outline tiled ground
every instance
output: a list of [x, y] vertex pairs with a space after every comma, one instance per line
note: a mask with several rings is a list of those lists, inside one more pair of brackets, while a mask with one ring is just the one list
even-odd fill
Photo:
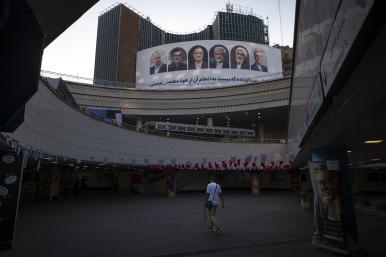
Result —
[[[22, 204], [16, 229], [14, 249], [6, 252], [0, 252], [0, 256], [9, 257], [71, 257], [75, 256], [110, 257], [142, 257], [146, 256], [163, 257], [180, 257], [187, 256], [194, 257], [305, 256], [335, 256], [332, 254], [318, 249], [311, 244], [312, 226], [312, 212], [301, 209], [298, 194], [289, 192], [262, 191], [260, 196], [253, 196], [246, 192], [225, 192], [226, 209], [219, 209], [218, 217], [225, 227], [224, 231], [219, 236], [206, 230], [207, 225], [203, 217], [203, 209], [204, 195], [199, 193], [179, 193], [173, 200], [163, 197], [132, 195], [123, 195], [108, 193], [89, 194], [86, 198], [75, 199], [69, 198], [51, 202], [46, 201]], [[357, 255], [364, 256], [386, 256], [386, 221], [374, 216], [359, 215], [358, 220], [362, 251]]]

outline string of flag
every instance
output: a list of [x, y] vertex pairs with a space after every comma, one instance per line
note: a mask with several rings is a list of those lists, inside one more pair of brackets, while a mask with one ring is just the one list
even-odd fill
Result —
[[[143, 163], [135, 158], [129, 158], [131, 166], [137, 166], [144, 167], [148, 170], [177, 170], [192, 171], [199, 170], [222, 171], [247, 171], [256, 172], [263, 171], [286, 170], [291, 168], [294, 158], [294, 153], [287, 153], [284, 159], [284, 161], [280, 153], [274, 153], [270, 162], [267, 154], [249, 155], [244, 158], [237, 158], [236, 156], [232, 156], [228, 159], [222, 159], [218, 157], [214, 160], [208, 160], [207, 156], [198, 162], [193, 162], [189, 160], [179, 161], [172, 159], [167, 163], [164, 159], [160, 159], [157, 161], [152, 161], [148, 158], [143, 158]], [[68, 156], [61, 156], [55, 155], [42, 151], [31, 146], [26, 147], [20, 145], [18, 141], [6, 135], [6, 143], [9, 147], [13, 148], [18, 155], [21, 154], [28, 158], [33, 158], [37, 163], [37, 170], [40, 170], [40, 161], [44, 158], [50, 160], [57, 160], [59, 157], [65, 161], [68, 159]], [[82, 161], [81, 157], [75, 157], [76, 161], [79, 165]], [[108, 163], [110, 159], [106, 158], [102, 158], [104, 163]], [[91, 156], [90, 159], [94, 159]]]

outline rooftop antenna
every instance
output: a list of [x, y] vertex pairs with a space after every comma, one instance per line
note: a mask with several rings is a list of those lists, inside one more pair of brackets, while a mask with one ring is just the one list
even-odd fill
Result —
[[228, 3], [226, 5], [226, 11], [229, 13], [233, 12], [233, 6], [230, 2], [229, 0]]
[[281, 36], [281, 40], [282, 46], [284, 46], [283, 39], [283, 31], [282, 24], [281, 13], [280, 0], [278, 0], [279, 14], [280, 24]]
[[266, 18], [267, 18], [268, 35], [268, 44], [269, 46], [270, 32], [270, 28], [269, 17], [268, 14]]

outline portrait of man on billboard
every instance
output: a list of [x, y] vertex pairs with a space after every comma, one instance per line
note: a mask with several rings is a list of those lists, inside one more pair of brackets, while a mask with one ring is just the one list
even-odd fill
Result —
[[266, 60], [264, 51], [260, 49], [254, 49], [252, 53], [253, 53], [254, 61], [255, 61], [251, 66], [251, 70], [259, 71], [264, 72], [268, 72], [268, 70], [267, 66], [262, 63], [265, 63], [266, 65]]
[[188, 65], [188, 69], [190, 70], [207, 69], [208, 67], [208, 55], [207, 51], [203, 46], [199, 45], [198, 45], [191, 48], [188, 55], [189, 64]]
[[234, 69], [250, 69], [249, 60], [249, 56], [248, 52], [245, 47], [239, 45], [234, 47], [233, 47], [231, 51], [231, 68]]
[[229, 55], [228, 51], [226, 47], [222, 45], [216, 45], [211, 48], [209, 53], [210, 59], [210, 68], [220, 69], [229, 68]]
[[336, 221], [340, 222], [341, 220], [342, 209], [341, 202], [339, 182], [338, 172], [330, 171], [323, 169], [319, 172], [317, 179], [320, 190], [320, 198], [322, 203], [320, 205], [324, 207], [321, 209], [322, 215], [326, 218], [331, 221]]
[[168, 66], [168, 70], [169, 72], [172, 71], [187, 70], [187, 63], [186, 65], [187, 56], [185, 50], [179, 47], [172, 49], [169, 54], [170, 63]]
[[326, 162], [309, 162], [311, 180], [314, 193], [314, 220], [315, 222], [313, 238], [313, 243], [318, 245], [344, 249], [345, 239], [342, 222], [343, 208], [341, 193], [340, 179], [338, 170], [328, 170]]
[[155, 50], [157, 51], [153, 52], [150, 58], [150, 74], [155, 74], [162, 73], [167, 71], [167, 67], [165, 63], [162, 61], [166, 59], [166, 57], [165, 53], [159, 50]]

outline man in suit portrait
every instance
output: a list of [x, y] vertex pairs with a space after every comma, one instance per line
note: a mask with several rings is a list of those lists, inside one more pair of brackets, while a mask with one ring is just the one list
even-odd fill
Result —
[[268, 70], [267, 66], [266, 66], [261, 63], [264, 58], [264, 54], [263, 50], [256, 49], [253, 54], [254, 55], [255, 63], [251, 65], [251, 70], [254, 70], [264, 72], [268, 72]]
[[170, 56], [170, 57], [172, 61], [173, 62], [168, 65], [168, 70], [169, 72], [172, 71], [187, 70], [187, 64], [182, 61], [182, 55], [184, 50], [180, 48], [175, 48], [171, 51]]
[[227, 56], [227, 51], [225, 47], [221, 46], [215, 46], [214, 50], [213, 51], [213, 58], [211, 58], [210, 63], [210, 68], [216, 68], [218, 69], [229, 68], [229, 64]]
[[188, 68], [189, 70], [198, 69], [207, 69], [208, 67], [207, 52], [205, 48], [201, 46], [195, 46], [189, 53], [189, 63]]
[[161, 51], [160, 53], [157, 49], [152, 55], [152, 58], [154, 62], [154, 66], [153, 64], [150, 68], [150, 74], [156, 74], [166, 72], [166, 68], [167, 68], [165, 63], [162, 63], [161, 58]]
[[235, 58], [232, 59], [231, 68], [234, 69], [248, 69], [250, 68], [248, 59], [248, 53], [246, 49], [244, 47], [238, 46], [235, 50]]

